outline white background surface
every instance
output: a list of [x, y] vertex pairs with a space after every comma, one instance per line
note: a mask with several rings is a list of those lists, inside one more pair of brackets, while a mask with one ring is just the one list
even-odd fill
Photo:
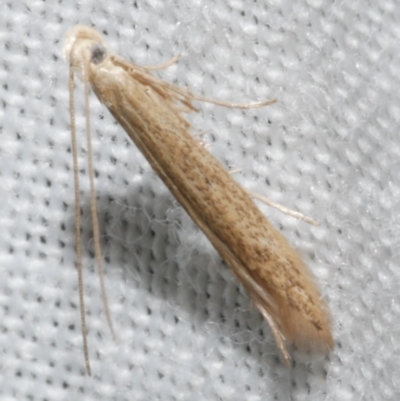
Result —
[[[3, 1], [0, 7], [0, 220], [2, 231], [0, 238], [0, 400], [361, 400], [398, 400], [400, 393], [399, 188], [400, 121], [400, 4], [395, 1], [208, 1], [78, 1], [59, 2], [31, 1]], [[67, 65], [60, 56], [65, 32], [77, 23], [89, 24], [105, 35], [112, 50], [140, 65], [154, 65], [181, 53], [180, 63], [161, 74], [163, 78], [201, 94], [233, 101], [260, 100], [277, 96], [279, 103], [264, 109], [246, 112], [201, 104], [202, 113], [190, 117], [198, 130], [210, 130], [205, 137], [210, 149], [228, 168], [243, 167], [244, 171], [235, 177], [244, 185], [321, 221], [318, 229], [262, 206], [263, 210], [303, 256], [318, 281], [332, 313], [336, 348], [328, 358], [294, 355], [295, 365], [290, 371], [282, 366], [269, 329], [215, 251], [177, 204], [105, 108], [92, 95], [92, 114], [99, 209], [110, 305], [119, 341], [113, 342], [104, 319], [93, 258], [86, 167], [81, 168], [83, 203], [86, 295], [92, 377], [85, 376], [82, 354], [74, 244], [73, 189], [69, 135]], [[82, 85], [77, 85], [77, 128], [83, 133]], [[81, 148], [81, 163], [86, 152]]]

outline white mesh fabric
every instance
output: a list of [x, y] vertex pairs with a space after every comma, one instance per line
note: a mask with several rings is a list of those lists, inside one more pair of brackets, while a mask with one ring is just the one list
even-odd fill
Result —
[[[0, 219], [2, 230], [0, 238], [0, 394], [1, 400], [344, 400], [397, 400], [400, 392], [400, 275], [399, 256], [400, 80], [400, 5], [395, 1], [295, 1], [199, 0], [195, 2], [175, 1], [77, 1], [59, 2], [4, 0], [0, 7], [0, 134]], [[91, 96], [98, 200], [109, 300], [118, 340], [113, 342], [105, 322], [93, 257], [86, 166], [81, 163], [85, 292], [93, 377], [85, 376], [82, 352], [74, 243], [74, 204], [68, 104], [68, 67], [60, 55], [65, 32], [77, 23], [87, 24], [104, 33], [112, 50], [140, 65], [154, 65], [181, 53], [180, 63], [161, 73], [161, 77], [202, 94], [235, 102], [278, 97], [279, 103], [264, 109], [246, 112], [202, 104], [200, 114], [190, 116], [197, 130], [210, 130], [205, 137], [210, 149], [228, 168], [242, 167], [244, 171], [234, 177], [245, 186], [321, 221], [321, 227], [313, 227], [261, 205], [268, 218], [287, 236], [314, 273], [332, 313], [336, 346], [329, 358], [294, 354], [295, 366], [288, 370], [281, 363], [269, 328], [206, 239], [183, 212], [105, 108]], [[82, 85], [76, 91], [78, 131], [83, 139]], [[86, 160], [82, 144], [79, 161]]]

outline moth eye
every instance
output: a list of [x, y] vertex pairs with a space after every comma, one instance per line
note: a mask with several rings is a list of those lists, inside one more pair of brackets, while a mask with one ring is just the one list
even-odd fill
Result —
[[107, 54], [107, 50], [106, 49], [103, 45], [99, 44], [93, 44], [91, 50], [91, 62], [97, 65], [98, 64], [102, 62], [105, 58]]

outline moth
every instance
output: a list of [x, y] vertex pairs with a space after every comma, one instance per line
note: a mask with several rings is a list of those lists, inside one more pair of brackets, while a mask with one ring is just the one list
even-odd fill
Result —
[[[229, 172], [189, 133], [190, 125], [183, 114], [197, 110], [191, 103], [195, 100], [209, 101], [223, 106], [248, 108], [265, 106], [276, 100], [243, 105], [229, 104], [225, 102], [204, 98], [166, 82], [152, 75], [150, 69], [138, 66], [109, 51], [99, 33], [90, 27], [76, 26], [67, 34], [63, 51], [70, 64], [70, 93], [73, 92], [74, 72], [84, 81], [87, 119], [87, 131], [90, 131], [89, 116], [89, 86], [108, 109], [146, 158], [151, 166], [181, 205], [206, 236], [242, 284], [268, 323], [284, 360], [288, 365], [291, 359], [286, 344], [293, 344], [301, 349], [327, 353], [333, 346], [330, 317], [326, 304], [319, 291], [312, 275], [297, 252], [291, 247], [286, 239], [267, 220], [244, 189], [234, 180]], [[71, 93], [71, 129], [75, 135], [73, 95]], [[91, 210], [95, 226], [98, 226], [95, 203]], [[87, 329], [83, 319], [83, 333]], [[77, 241], [80, 242], [79, 235], [77, 228]]]

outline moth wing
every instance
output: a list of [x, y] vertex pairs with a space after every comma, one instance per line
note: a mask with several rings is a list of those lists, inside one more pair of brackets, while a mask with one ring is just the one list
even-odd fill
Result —
[[231, 268], [233, 272], [242, 284], [261, 313], [268, 323], [274, 336], [277, 346], [286, 365], [289, 366], [291, 359], [285, 345], [285, 337], [282, 332], [280, 326], [279, 308], [273, 298], [252, 276], [249, 272], [248, 268], [234, 255], [229, 250], [218, 237], [211, 238], [207, 236], [223, 258]]

